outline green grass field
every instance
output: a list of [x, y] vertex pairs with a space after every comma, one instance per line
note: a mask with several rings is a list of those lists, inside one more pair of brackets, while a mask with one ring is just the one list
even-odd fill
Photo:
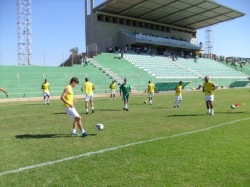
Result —
[[[122, 110], [122, 101], [118, 95], [114, 102], [109, 97], [95, 98], [95, 114], [85, 115], [84, 102], [79, 98], [76, 107], [82, 116], [85, 129], [90, 135], [86, 137], [71, 137], [72, 120], [65, 114], [61, 100], [52, 100], [50, 106], [44, 106], [41, 101], [0, 103], [0, 136], [1, 140], [0, 147], [0, 187], [19, 186], [127, 186], [231, 186], [250, 186], [250, 94], [249, 89], [239, 89], [217, 90], [215, 96], [215, 116], [207, 116], [203, 92], [184, 92], [182, 106], [178, 109], [173, 108], [174, 92], [155, 94], [152, 107], [142, 102], [147, 99], [147, 94], [135, 95], [131, 94], [128, 112]], [[104, 131], [97, 131], [95, 127], [96, 123], [103, 123], [105, 127]], [[241, 103], [241, 107], [234, 109], [230, 109], [230, 104]]]

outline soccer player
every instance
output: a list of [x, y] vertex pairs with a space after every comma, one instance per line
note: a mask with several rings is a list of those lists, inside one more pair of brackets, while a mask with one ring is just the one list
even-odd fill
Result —
[[112, 97], [114, 101], [115, 98], [116, 90], [115, 91], [116, 86], [115, 81], [111, 81], [113, 82], [109, 85], [111, 96], [110, 94], [111, 99]]
[[85, 78], [85, 82], [82, 86], [81, 90], [83, 91], [84, 89], [86, 96], [85, 101], [86, 115], [87, 115], [89, 111], [88, 110], [88, 103], [89, 101], [92, 109], [92, 113], [94, 113], [94, 105], [93, 101], [94, 95], [93, 90], [95, 90], [95, 88], [93, 84], [93, 83], [90, 82], [88, 78]]
[[203, 84], [203, 89], [202, 89], [205, 94], [205, 98], [207, 110], [208, 110], [207, 114], [213, 115], [214, 113], [213, 100], [214, 102], [214, 91], [216, 88], [214, 84], [210, 81], [209, 82], [209, 78], [207, 75], [205, 78], [205, 82]]
[[179, 81], [179, 82], [175, 89], [175, 101], [174, 108], [178, 107], [179, 109], [180, 103], [182, 100], [182, 86], [183, 82], [181, 81]]
[[0, 91], [4, 92], [7, 98], [9, 95], [5, 89], [0, 87]]
[[131, 88], [129, 84], [127, 84], [127, 80], [125, 79], [124, 78], [124, 82], [120, 87], [120, 97], [122, 92], [122, 100], [124, 101], [124, 105], [123, 110], [128, 111], [129, 111], [128, 108], [128, 103], [129, 95], [131, 91]]
[[70, 84], [65, 87], [60, 99], [63, 101], [65, 109], [65, 111], [69, 116], [69, 117], [74, 119], [72, 132], [71, 135], [74, 136], [78, 136], [78, 134], [76, 132], [76, 127], [79, 126], [77, 127], [81, 130], [82, 136], [83, 137], [87, 136], [88, 134], [84, 129], [81, 121], [81, 117], [77, 111], [74, 106], [74, 101], [73, 103], [74, 97], [73, 88], [76, 87], [77, 84], [79, 84], [79, 82], [78, 78], [74, 77], [72, 77], [70, 81]]
[[50, 91], [49, 93], [50, 89], [50, 86], [49, 81], [48, 83], [46, 78], [43, 84], [42, 83], [41, 89], [43, 90], [44, 104], [45, 106], [46, 104], [49, 105], [50, 95]]
[[151, 84], [151, 81], [148, 81], [148, 89], [147, 87], [148, 94], [149, 104], [152, 105], [154, 93], [155, 91], [155, 86], [152, 82]]

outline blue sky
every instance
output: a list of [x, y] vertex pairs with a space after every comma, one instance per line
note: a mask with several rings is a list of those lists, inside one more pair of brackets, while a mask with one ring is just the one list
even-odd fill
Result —
[[[85, 35], [84, 4], [84, 0], [32, 0], [32, 48], [33, 52], [32, 60], [34, 65], [58, 66], [62, 61], [67, 59], [70, 54], [70, 48], [79, 47], [79, 52], [85, 52]], [[216, 0], [216, 2], [240, 11], [247, 14], [245, 16], [229, 21], [212, 26], [212, 37], [214, 44], [213, 52], [219, 55], [230, 56], [246, 57], [250, 58], [250, 48], [249, 50], [250, 38], [249, 36], [250, 32], [250, 0]], [[17, 11], [16, 0], [0, 0], [0, 65], [18, 65], [17, 56]], [[197, 33], [197, 41], [205, 43], [205, 29], [200, 29]], [[95, 6], [105, 1], [106, 0], [95, 0]]]

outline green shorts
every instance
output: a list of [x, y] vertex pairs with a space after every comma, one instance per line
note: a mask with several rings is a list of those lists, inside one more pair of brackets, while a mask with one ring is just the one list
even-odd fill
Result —
[[129, 94], [123, 94], [122, 99], [124, 101], [129, 99]]

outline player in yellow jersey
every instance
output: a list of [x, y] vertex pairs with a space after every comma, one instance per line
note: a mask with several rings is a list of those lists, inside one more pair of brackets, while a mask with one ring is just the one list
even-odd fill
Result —
[[209, 78], [207, 75], [205, 78], [205, 82], [203, 84], [203, 89], [202, 89], [205, 94], [205, 98], [206, 106], [208, 111], [207, 113], [211, 115], [215, 114], [214, 113], [213, 100], [214, 102], [214, 91], [216, 88], [214, 84], [210, 81], [209, 82]]
[[92, 113], [94, 113], [94, 102], [93, 104], [94, 95], [93, 90], [95, 90], [95, 88], [93, 84], [93, 83], [90, 82], [88, 78], [85, 78], [85, 82], [82, 86], [81, 90], [83, 91], [84, 90], [86, 95], [85, 102], [86, 114], [88, 114], [88, 103], [89, 101], [92, 109]]
[[78, 136], [77, 132], [76, 134], [76, 129], [77, 127], [81, 130], [82, 136], [83, 137], [87, 136], [88, 134], [84, 129], [81, 121], [81, 117], [77, 111], [76, 110], [74, 106], [74, 101], [73, 103], [74, 97], [73, 88], [76, 87], [77, 84], [79, 84], [79, 82], [78, 78], [74, 77], [70, 80], [70, 84], [64, 88], [64, 90], [60, 98], [63, 102], [64, 103], [65, 111], [69, 116], [69, 117], [74, 119], [72, 132], [71, 135], [74, 136]]
[[179, 109], [180, 105], [180, 104], [182, 100], [182, 86], [183, 82], [181, 81], [180, 80], [178, 84], [175, 88], [175, 101], [174, 108], [178, 107]]
[[147, 90], [148, 94], [149, 103], [151, 106], [153, 102], [153, 98], [155, 90], [155, 86], [152, 82], [151, 84], [151, 81], [148, 81], [148, 86]]
[[5, 89], [0, 87], [0, 91], [4, 92], [7, 98], [9, 95]]
[[43, 90], [44, 104], [45, 106], [46, 104], [49, 105], [50, 95], [50, 85], [48, 81], [47, 83], [47, 79], [45, 79], [43, 85], [42, 83], [41, 89]]
[[111, 93], [110, 97], [114, 100], [115, 99], [116, 89], [115, 91], [116, 86], [115, 81], [111, 81], [113, 82], [109, 85], [110, 91], [110, 95]]

